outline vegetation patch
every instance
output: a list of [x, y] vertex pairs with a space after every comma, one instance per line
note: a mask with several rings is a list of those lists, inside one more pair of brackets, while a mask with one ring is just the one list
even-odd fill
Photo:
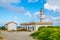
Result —
[[5, 40], [5, 36], [1, 33], [1, 30], [0, 32], [0, 40]]
[[60, 40], [60, 27], [58, 26], [52, 26], [44, 27], [46, 26], [41, 26], [38, 30], [38, 31], [31, 34], [30, 37], [31, 35], [34, 39], [39, 40]]
[[5, 30], [5, 26], [0, 26], [0, 30]]

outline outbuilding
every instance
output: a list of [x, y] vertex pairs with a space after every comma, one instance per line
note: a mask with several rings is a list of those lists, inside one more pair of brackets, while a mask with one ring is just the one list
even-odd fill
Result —
[[5, 24], [5, 29], [7, 29], [9, 31], [13, 30], [17, 30], [17, 23], [13, 22], [9, 22]]

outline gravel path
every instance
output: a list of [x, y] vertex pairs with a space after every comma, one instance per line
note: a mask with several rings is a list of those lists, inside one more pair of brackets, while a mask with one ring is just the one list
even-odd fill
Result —
[[1, 32], [6, 36], [7, 40], [35, 40], [33, 38], [29, 36], [31, 33], [32, 32]]

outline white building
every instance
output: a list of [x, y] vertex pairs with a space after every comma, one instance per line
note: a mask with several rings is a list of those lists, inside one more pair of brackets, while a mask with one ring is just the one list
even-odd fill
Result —
[[50, 22], [31, 22], [29, 23], [22, 23], [21, 26], [22, 27], [25, 29], [33, 31], [37, 31], [39, 27], [44, 26], [48, 27], [46, 26], [52, 26], [52, 23]]
[[13, 22], [9, 22], [5, 24], [5, 28], [9, 31], [12, 30], [17, 30], [17, 23]]
[[40, 11], [40, 22], [35, 22], [25, 23], [21, 23], [21, 27], [26, 28], [24, 29], [30, 30], [37, 31], [40, 26], [47, 26], [45, 27], [49, 26], [52, 26], [52, 22], [43, 22], [45, 21], [44, 18], [45, 20], [44, 15], [44, 10], [42, 8]]

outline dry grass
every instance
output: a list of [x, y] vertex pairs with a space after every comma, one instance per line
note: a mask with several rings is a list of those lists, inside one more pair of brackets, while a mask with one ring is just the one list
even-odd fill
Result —
[[6, 39], [5, 35], [1, 33], [2, 29], [1, 31], [0, 29], [0, 40], [6, 40]]

